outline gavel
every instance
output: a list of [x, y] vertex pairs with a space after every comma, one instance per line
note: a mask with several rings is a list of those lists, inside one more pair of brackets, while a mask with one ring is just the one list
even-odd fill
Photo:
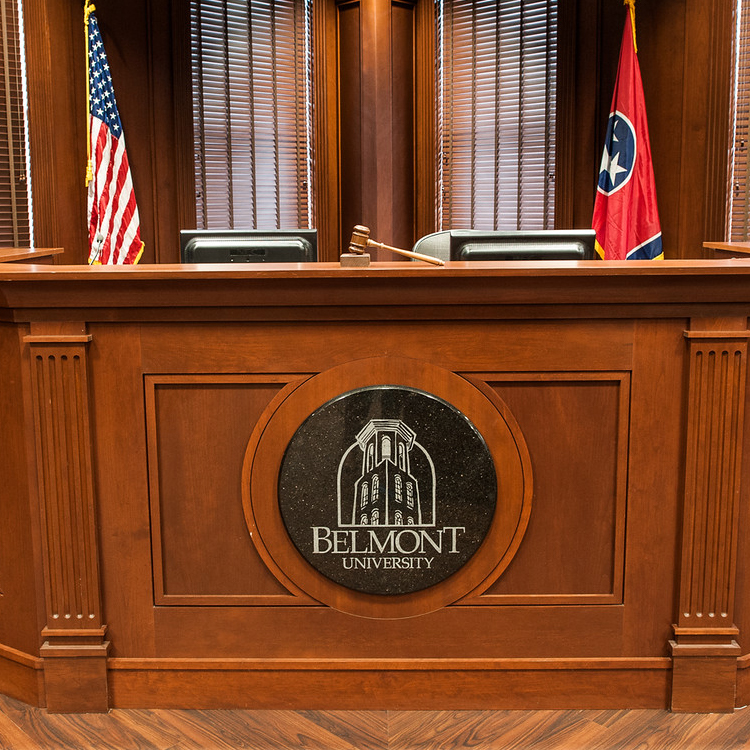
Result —
[[430, 256], [415, 252], [397, 248], [373, 240], [369, 238], [370, 228], [360, 225], [355, 225], [350, 242], [348, 252], [355, 255], [363, 255], [367, 248], [382, 248], [404, 256], [427, 262], [432, 264], [441, 266], [445, 265], [443, 260]]

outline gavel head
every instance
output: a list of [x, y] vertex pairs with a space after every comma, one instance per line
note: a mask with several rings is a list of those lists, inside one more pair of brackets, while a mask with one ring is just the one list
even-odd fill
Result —
[[359, 255], [364, 254], [368, 246], [370, 230], [369, 228], [361, 225], [355, 225], [349, 247], [349, 253]]

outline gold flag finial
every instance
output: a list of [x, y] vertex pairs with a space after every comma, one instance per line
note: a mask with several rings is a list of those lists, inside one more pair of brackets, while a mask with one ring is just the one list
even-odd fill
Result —
[[624, 5], [628, 6], [630, 14], [632, 31], [633, 37], [634, 50], [637, 54], [636, 32], [635, 23], [635, 0], [623, 0]]

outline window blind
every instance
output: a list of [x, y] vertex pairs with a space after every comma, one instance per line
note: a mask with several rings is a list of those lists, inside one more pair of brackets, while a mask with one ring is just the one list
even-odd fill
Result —
[[541, 229], [554, 227], [557, 0], [437, 0], [438, 92], [438, 175], [437, 210], [439, 228], [516, 229]]
[[730, 241], [747, 241], [750, 237], [750, 202], [748, 194], [748, 139], [750, 135], [750, 3], [743, 0], [738, 0], [736, 9], [737, 31], [735, 45], [734, 127], [730, 163], [730, 180], [728, 222], [727, 234]]
[[25, 68], [23, 54], [22, 18], [18, 0], [0, 0], [0, 40], [2, 59], [2, 81], [0, 85], [0, 246], [32, 247], [31, 204], [29, 182], [25, 80]]
[[196, 204], [196, 216], [198, 228], [289, 228], [314, 226], [312, 186], [312, 108], [311, 9], [310, 0], [191, 0], [191, 33]]

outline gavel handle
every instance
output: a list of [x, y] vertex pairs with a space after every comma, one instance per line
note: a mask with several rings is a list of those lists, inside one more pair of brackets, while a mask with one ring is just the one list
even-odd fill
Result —
[[366, 243], [370, 246], [386, 249], [401, 255], [430, 263], [435, 265], [444, 266], [445, 264], [443, 260], [423, 254], [397, 248], [369, 239]]

